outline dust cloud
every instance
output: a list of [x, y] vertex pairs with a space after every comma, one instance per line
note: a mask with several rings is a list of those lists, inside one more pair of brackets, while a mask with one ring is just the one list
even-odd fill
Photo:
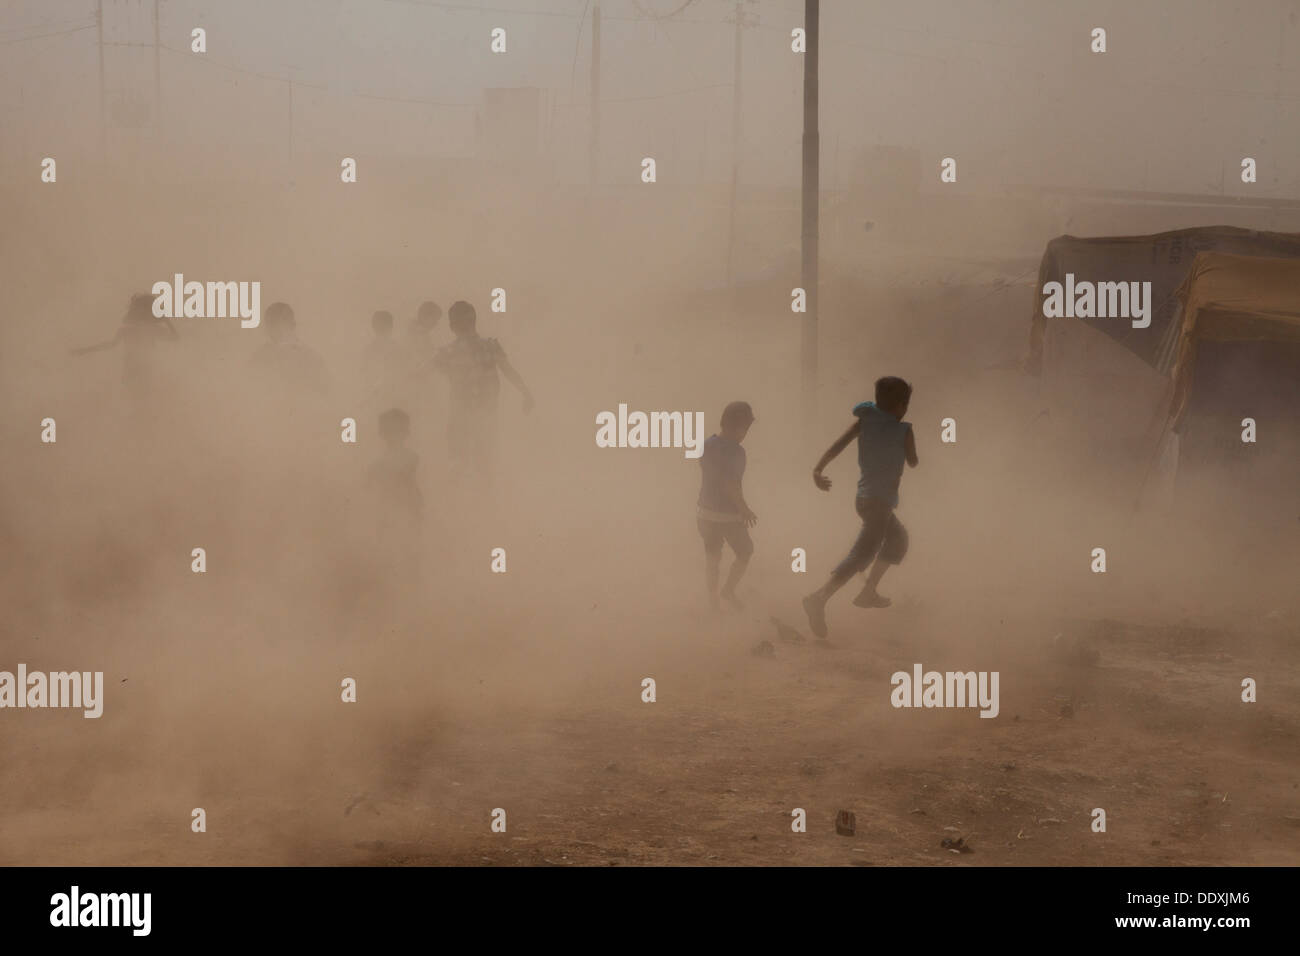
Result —
[[[801, 66], [787, 44], [801, 4], [761, 4], [747, 41], [745, 131], [731, 282], [728, 275], [729, 89], [643, 104], [635, 96], [730, 81], [731, 4], [700, 1], [681, 24], [637, 23], [636, 5], [606, 2], [599, 182], [586, 182], [588, 31], [579, 32], [583, 4], [553, 2], [511, 19], [508, 67], [449, 45], [430, 59], [402, 36], [451, 24], [486, 51], [492, 16], [370, 2], [332, 4], [338, 37], [299, 4], [167, 4], [160, 128], [100, 130], [93, 30], [11, 62], [3, 76], [18, 138], [6, 147], [0, 261], [6, 315], [0, 335], [0, 579], [4, 669], [104, 671], [105, 712], [5, 710], [0, 789], [2, 864], [802, 864], [855, 862], [948, 863], [943, 827], [962, 829], [984, 864], [1294, 863], [1291, 771], [1297, 732], [1296, 486], [1208, 470], [1136, 506], [1150, 456], [1144, 437], [1164, 380], [1117, 344], [1084, 328], [1051, 329], [1058, 362], [1040, 378], [1022, 371], [1042, 247], [1055, 235], [1141, 234], [1205, 223], [1300, 230], [1294, 164], [1269, 207], [1111, 202], [1056, 188], [1122, 189], [1132, 158], [1108, 151], [1135, 122], [1118, 105], [1137, 64], [1121, 55], [1098, 92], [1035, 76], [1064, 42], [1090, 70], [1076, 20], [1040, 12], [1028, 27], [1002, 4], [936, 4], [925, 14], [824, 3], [819, 361], [813, 406], [805, 414], [800, 379], [798, 135]], [[813, 641], [799, 603], [844, 555], [857, 531], [854, 449], [829, 466], [830, 493], [815, 489], [810, 470], [883, 374], [907, 379], [920, 465], [904, 473], [899, 510], [912, 550], [882, 583], [894, 606], [866, 611], [833, 599], [828, 646]], [[704, 411], [707, 435], [734, 399], [754, 406], [743, 493], [759, 517], [740, 610], [709, 610], [694, 509], [701, 467], [677, 448], [597, 448], [596, 414], [617, 409]], [[174, 318], [175, 336], [140, 334], [95, 353], [71, 353], [115, 336], [132, 298], [178, 272], [195, 281], [260, 281], [262, 306], [291, 304], [298, 342], [320, 358], [320, 381], [257, 363], [272, 331], [227, 318]], [[497, 339], [536, 401], [502, 381], [495, 465], [487, 477], [458, 468], [447, 443], [455, 415], [446, 379], [426, 366], [452, 339], [447, 312], [457, 299], [475, 305], [479, 334]], [[1001, 672], [1001, 715], [891, 708], [890, 675], [919, 663], [938, 670]], [[548, 89], [542, 145], [523, 158], [474, 138], [473, 110], [399, 101], [475, 101], [484, 87]], [[367, 476], [384, 451], [378, 416], [396, 404], [409, 414], [422, 517], [394, 526]], [[1060, 108], [1092, 116], [1100, 135], [1066, 159], [1049, 137], [1069, 124], [1000, 109], [991, 133], [960, 121], [963, 77], [1019, 106], [1058, 91]], [[365, 360], [375, 310], [392, 311], [403, 372], [377, 388]], [[1149, 60], [1215, 28], [1213, 4], [1190, 4], [1175, 36], [1144, 36]], [[1260, 22], [1219, 55], [1240, 64], [1277, 44]], [[1154, 182], [1155, 132], [1139, 190], [1190, 194], [1207, 182]], [[1264, 476], [1294, 467], [1289, 445], [1259, 444]], [[189, 62], [189, 27], [207, 23], [212, 67]], [[444, 311], [425, 343], [412, 333], [417, 307], [431, 299]], [[873, 821], [853, 843], [833, 834], [839, 808]], [[953, 154], [961, 170], [952, 195], [939, 192], [938, 160]], [[1022, 75], [996, 51], [1002, 41], [1033, 51]], [[1087, 831], [1095, 806], [1126, 822], [1105, 835]], [[1145, 30], [1144, 12], [1114, 9], [1114, 27]], [[790, 808], [809, 808], [807, 839], [790, 834]], [[1190, 107], [1157, 118], [1185, 139]], [[1261, 704], [1240, 703], [1242, 677], [1261, 681]], [[640, 182], [640, 160], [660, 156], [658, 182]], [[339, 182], [341, 157], [358, 157], [358, 182]], [[512, 121], [496, 129], [509, 143], [534, 141]], [[39, 182], [44, 155], [58, 159], [57, 183]], [[109, 72], [117, 92], [153, 86]], [[496, 807], [508, 811], [507, 834], [489, 832]], [[1093, 548], [1107, 550], [1107, 573], [1090, 572]], [[656, 703], [641, 702], [642, 678], [656, 679]], [[202, 807], [208, 832], [191, 833], [191, 809]], [[792, 549], [807, 551], [807, 573], [792, 573]], [[956, 420], [957, 442], [940, 442], [943, 419]], [[57, 442], [40, 441], [43, 418], [57, 422]], [[681, 66], [709, 50], [717, 68]], [[800, 632], [783, 642], [772, 618]]]

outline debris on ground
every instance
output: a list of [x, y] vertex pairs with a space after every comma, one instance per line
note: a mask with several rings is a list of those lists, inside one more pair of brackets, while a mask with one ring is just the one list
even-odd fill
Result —
[[955, 853], [974, 853], [973, 849], [966, 842], [964, 838], [957, 838], [955, 839], [946, 837], [941, 840], [941, 847], [949, 850]]
[[805, 643], [806, 639], [798, 630], [782, 621], [773, 615], [770, 619], [771, 623], [775, 626], [779, 640], [786, 643], [799, 644]]

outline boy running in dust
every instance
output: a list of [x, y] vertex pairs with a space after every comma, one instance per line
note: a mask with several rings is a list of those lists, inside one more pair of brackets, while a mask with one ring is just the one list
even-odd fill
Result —
[[508, 360], [499, 342], [493, 338], [483, 338], [476, 332], [476, 313], [472, 305], [464, 301], [456, 301], [448, 312], [451, 329], [456, 338], [452, 344], [439, 350], [433, 361], [433, 367], [449, 377], [450, 382], [449, 449], [451, 457], [483, 478], [490, 477], [496, 444], [497, 410], [500, 385], [498, 371], [522, 393], [525, 414], [531, 410], [533, 403], [532, 395], [520, 376]]
[[151, 389], [153, 364], [152, 349], [157, 341], [175, 341], [179, 336], [169, 319], [154, 317], [152, 309], [154, 297], [148, 294], [136, 294], [131, 297], [127, 311], [119, 328], [113, 338], [94, 345], [71, 349], [71, 354], [80, 356], [122, 345], [123, 349], [123, 370], [122, 381], [131, 398], [143, 399], [148, 397]]
[[[746, 569], [754, 548], [747, 528], [756, 525], [757, 517], [744, 500], [742, 485], [746, 456], [742, 443], [755, 419], [750, 405], [742, 400], [727, 405], [721, 416], [720, 433], [705, 439], [700, 460], [702, 482], [697, 504], [697, 527], [704, 542], [706, 562], [706, 583], [710, 604], [715, 609], [719, 608], [719, 596], [738, 610], [744, 607], [735, 595], [735, 589]], [[726, 581], [719, 594], [720, 565], [724, 540], [730, 545], [735, 556]]]
[[877, 587], [889, 565], [900, 563], [908, 548], [907, 532], [894, 513], [904, 461], [913, 468], [919, 463], [911, 424], [902, 421], [910, 402], [912, 386], [899, 377], [881, 377], [875, 384], [875, 402], [862, 402], [852, 410], [856, 420], [821, 457], [812, 473], [817, 488], [828, 491], [832, 484], [821, 471], [857, 437], [860, 475], [855, 506], [863, 525], [848, 555], [832, 572], [825, 585], [802, 599], [812, 632], [821, 639], [828, 634], [824, 611], [827, 600], [855, 575], [872, 566], [863, 588], [852, 603], [863, 608], [886, 607], [892, 602], [877, 593]]

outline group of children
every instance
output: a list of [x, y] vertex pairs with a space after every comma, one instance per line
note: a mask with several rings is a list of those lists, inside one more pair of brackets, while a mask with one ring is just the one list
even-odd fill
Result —
[[[376, 311], [371, 318], [372, 337], [361, 353], [363, 392], [359, 408], [387, 408], [377, 416], [383, 452], [367, 474], [383, 508], [407, 519], [418, 517], [423, 499], [416, 478], [418, 459], [407, 446], [412, 421], [406, 407], [429, 407], [425, 383], [434, 375], [445, 376], [449, 384], [447, 407], [449, 457], [455, 474], [466, 474], [481, 485], [489, 483], [494, 467], [498, 399], [501, 375], [522, 392], [525, 413], [532, 408], [532, 394], [496, 339], [478, 335], [475, 308], [468, 302], [456, 301], [447, 312], [453, 341], [438, 347], [434, 334], [444, 312], [434, 301], [421, 303], [407, 335], [400, 342], [395, 336], [392, 312]], [[321, 354], [298, 339], [295, 312], [286, 302], [276, 302], [266, 307], [261, 323], [265, 338], [249, 358], [253, 377], [300, 394], [324, 394], [332, 388]], [[151, 295], [133, 295], [115, 337], [99, 344], [71, 350], [75, 356], [121, 346], [123, 351], [123, 381], [129, 396], [146, 402], [150, 398], [154, 347], [159, 341], [179, 338], [170, 320], [153, 316]]]
[[[495, 468], [500, 380], [502, 376], [521, 392], [525, 414], [533, 405], [532, 393], [508, 359], [499, 340], [478, 335], [475, 309], [469, 302], [456, 301], [447, 313], [454, 340], [441, 348], [433, 346], [432, 334], [443, 312], [434, 302], [422, 303], [405, 344], [399, 346], [393, 339], [391, 313], [379, 312], [371, 319], [374, 337], [364, 353], [373, 395], [377, 394], [405, 404], [419, 401], [413, 393], [434, 373], [445, 376], [450, 385], [447, 409], [447, 434], [449, 458], [456, 473], [466, 474], [482, 486], [491, 484]], [[386, 460], [377, 462], [371, 474], [407, 474], [406, 468], [396, 469], [396, 462], [410, 462], [407, 489], [391, 488], [391, 502], [418, 502], [418, 488], [414, 486], [414, 460], [404, 449], [410, 429], [409, 415], [396, 405], [380, 415]], [[388, 479], [380, 487], [389, 487]]]
[[[918, 461], [912, 425], [905, 421], [913, 387], [903, 379], [891, 376], [876, 381], [874, 402], [862, 402], [852, 409], [854, 420], [816, 463], [812, 475], [815, 487], [826, 492], [832, 485], [823, 470], [856, 438], [860, 473], [855, 504], [862, 526], [846, 557], [834, 568], [824, 584], [801, 601], [812, 631], [818, 638], [827, 638], [826, 604], [854, 575], [869, 570], [862, 589], [852, 603], [861, 608], [889, 607], [890, 601], [878, 593], [878, 585], [889, 566], [900, 563], [908, 550], [908, 533], [895, 514], [903, 465], [915, 467]], [[739, 608], [735, 590], [754, 550], [748, 529], [758, 520], [743, 496], [742, 483], [746, 460], [742, 444], [755, 418], [749, 403], [739, 401], [728, 404], [722, 414], [719, 432], [705, 441], [700, 459], [702, 478], [697, 507], [697, 526], [704, 543], [707, 593], [712, 606], [717, 608], [721, 599]], [[735, 556], [725, 583], [719, 588], [723, 542], [730, 545]]]
[[[525, 413], [533, 406], [531, 393], [496, 339], [478, 335], [475, 308], [466, 301], [455, 301], [447, 314], [454, 341], [438, 348], [432, 340], [443, 311], [435, 302], [422, 302], [404, 342], [395, 339], [393, 313], [379, 310], [371, 317], [372, 338], [362, 354], [363, 377], [369, 389], [367, 400], [391, 405], [377, 417], [383, 450], [366, 475], [390, 528], [409, 526], [421, 513], [423, 498], [418, 477], [418, 456], [408, 448], [412, 420], [402, 404], [421, 404], [412, 388], [437, 372], [449, 380], [448, 451], [454, 467], [483, 484], [490, 481], [494, 463], [500, 376], [522, 393]], [[900, 563], [908, 550], [908, 534], [895, 513], [903, 467], [917, 465], [916, 443], [910, 423], [904, 421], [913, 388], [903, 379], [890, 376], [876, 381], [874, 400], [853, 407], [853, 421], [817, 462], [811, 477], [820, 491], [832, 488], [823, 470], [856, 439], [860, 474], [855, 505], [862, 526], [854, 543], [823, 585], [801, 601], [812, 631], [819, 639], [828, 636], [825, 609], [830, 598], [858, 573], [869, 572], [854, 604], [865, 609], [890, 606], [877, 587], [889, 566]], [[737, 400], [723, 409], [719, 432], [705, 440], [700, 459], [702, 482], [697, 504], [697, 528], [704, 542], [707, 591], [711, 605], [742, 607], [735, 590], [754, 552], [749, 530], [758, 521], [741, 488], [747, 459], [742, 445], [756, 418], [750, 404]], [[251, 357], [254, 370], [299, 390], [325, 392], [330, 384], [320, 355], [297, 339], [295, 314], [289, 305], [278, 301], [267, 308], [262, 322], [267, 338]], [[156, 341], [178, 338], [169, 320], [153, 317], [151, 296], [133, 295], [117, 335], [108, 341], [72, 352], [84, 354], [123, 345], [124, 381], [131, 396], [146, 397], [149, 383], [149, 356]], [[725, 581], [720, 584], [723, 543], [731, 547], [735, 557]]]

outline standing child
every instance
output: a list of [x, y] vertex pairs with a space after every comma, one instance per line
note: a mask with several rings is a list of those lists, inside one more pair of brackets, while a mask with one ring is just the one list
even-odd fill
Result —
[[421, 303], [402, 344], [405, 364], [404, 374], [414, 377], [422, 376], [437, 351], [434, 341], [433, 334], [443, 315], [443, 309], [433, 300], [427, 300]]
[[267, 307], [261, 324], [265, 330], [267, 339], [253, 354], [249, 362], [266, 383], [281, 384], [296, 392], [322, 394], [328, 392], [329, 382], [321, 355], [298, 339], [296, 318], [292, 307], [283, 302], [276, 302]]
[[476, 332], [476, 311], [469, 302], [457, 301], [449, 309], [449, 323], [456, 340], [436, 354], [432, 366], [449, 377], [450, 383], [450, 402], [448, 435], [450, 456], [461, 468], [466, 468], [485, 484], [490, 483], [496, 447], [497, 413], [500, 382], [498, 372], [521, 392], [525, 414], [533, 407], [532, 395], [520, 376], [508, 360], [500, 343], [495, 338], [484, 338]]
[[825, 604], [853, 576], [872, 567], [863, 588], [853, 603], [864, 608], [887, 607], [891, 602], [877, 593], [877, 587], [889, 565], [901, 563], [909, 545], [906, 530], [894, 513], [904, 461], [913, 468], [919, 463], [911, 424], [902, 421], [909, 406], [912, 388], [904, 379], [889, 376], [875, 382], [875, 402], [862, 402], [852, 410], [856, 420], [820, 458], [813, 472], [814, 483], [821, 490], [830, 490], [831, 482], [821, 471], [857, 437], [860, 474], [855, 507], [863, 525], [851, 550], [822, 587], [802, 600], [814, 635], [826, 638]]
[[[743, 608], [734, 590], [746, 569], [754, 548], [748, 530], [757, 522], [757, 516], [748, 506], [743, 496], [742, 481], [746, 465], [746, 456], [742, 443], [755, 419], [750, 404], [738, 400], [726, 406], [721, 416], [720, 433], [705, 439], [700, 460], [702, 480], [697, 506], [697, 527], [704, 542], [706, 561], [706, 585], [711, 606], [717, 610], [720, 596], [737, 609]], [[735, 557], [720, 595], [718, 586], [723, 541], [730, 545]]]

